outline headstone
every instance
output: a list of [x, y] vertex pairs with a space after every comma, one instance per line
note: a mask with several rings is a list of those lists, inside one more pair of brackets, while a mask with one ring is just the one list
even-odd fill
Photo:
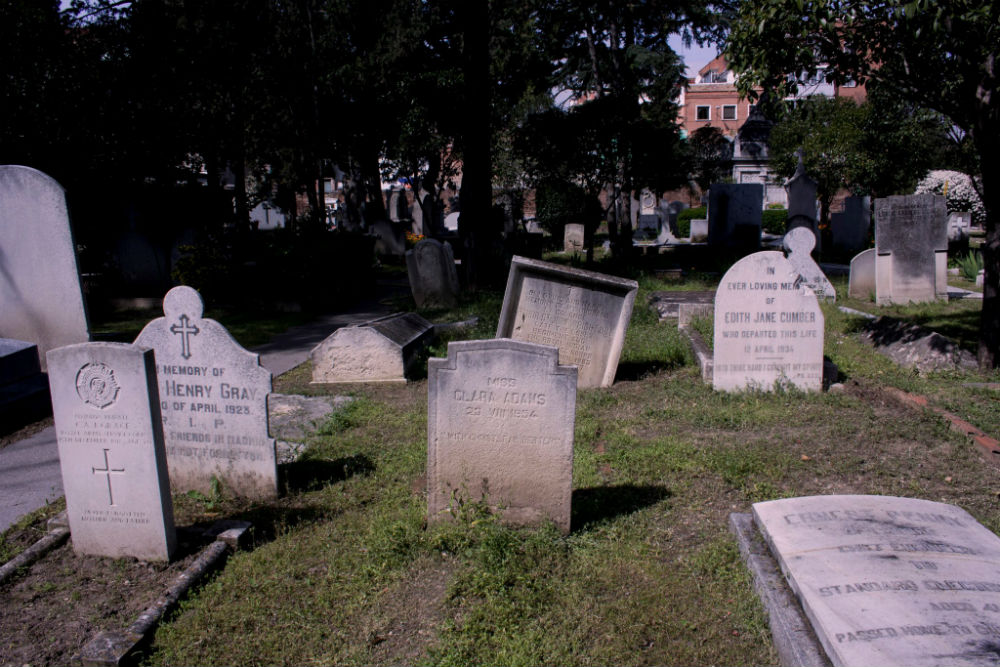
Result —
[[708, 243], [715, 246], [728, 247], [759, 247], [760, 242], [763, 201], [763, 184], [712, 184], [709, 191], [708, 220]]
[[43, 419], [50, 414], [51, 405], [47, 377], [41, 372], [40, 361], [37, 346], [32, 343], [10, 339], [0, 338], [0, 434], [8, 433], [26, 424]]
[[580, 252], [585, 248], [584, 225], [580, 224], [571, 223], [565, 225], [564, 234], [564, 251], [568, 253]]
[[876, 251], [872, 248], [859, 253], [851, 260], [850, 269], [848, 294], [849, 298], [867, 300], [876, 293], [875, 273]]
[[559, 347], [559, 363], [566, 365], [576, 365], [579, 369], [579, 387], [584, 388], [609, 386], [613, 383], [638, 286], [636, 281], [516, 256], [512, 262], [496, 336]]
[[544, 230], [535, 218], [530, 220], [526, 221], [525, 225], [525, 229], [527, 233], [532, 234], [544, 234]]
[[69, 223], [64, 190], [57, 182], [42, 172], [24, 166], [0, 165], [0, 337], [36, 343], [44, 366], [46, 352], [52, 348], [89, 341], [88, 324], [77, 265], [75, 246]]
[[690, 221], [690, 241], [693, 243], [705, 243], [708, 239], [708, 230], [709, 228], [707, 219], [700, 219], [692, 218]]
[[780, 252], [764, 251], [747, 256], [735, 263], [722, 278], [716, 293], [714, 323], [714, 363], [713, 386], [716, 390], [735, 391], [750, 389], [770, 391], [777, 385], [815, 392], [822, 388], [823, 364], [824, 318], [814, 293], [804, 286], [795, 268]]
[[1000, 539], [957, 506], [925, 500], [887, 496], [833, 496], [791, 498], [753, 504], [753, 518], [801, 605], [821, 644], [833, 665], [996, 665], [1000, 626]]
[[415, 313], [398, 313], [362, 323], [339, 328], [311, 351], [311, 358], [313, 366], [312, 383], [327, 384], [369, 382], [405, 382], [411, 372], [420, 352], [433, 339], [433, 325]]
[[577, 369], [557, 364], [558, 352], [554, 347], [504, 339], [450, 342], [447, 359], [428, 360], [428, 520], [433, 522], [458, 514], [464, 504], [481, 502], [500, 512], [502, 520], [513, 525], [532, 525], [550, 521], [568, 534], [570, 527], [572, 486], [572, 469]]
[[170, 290], [163, 299], [164, 317], [153, 319], [140, 333], [134, 343], [156, 350], [156, 367], [171, 486], [177, 492], [194, 490], [207, 494], [211, 492], [214, 478], [224, 483], [230, 491], [242, 497], [257, 499], [275, 498], [278, 492], [274, 440], [269, 436], [267, 398], [272, 389], [271, 373], [260, 365], [258, 354], [247, 351], [215, 320], [203, 318], [203, 302], [197, 290], [181, 285]]
[[800, 226], [789, 230], [784, 236], [783, 245], [788, 254], [788, 259], [792, 264], [805, 285], [814, 291], [817, 297], [836, 301], [836, 293], [834, 288], [819, 266], [812, 257], [811, 253], [815, 245], [816, 237], [813, 231], [807, 227]]
[[409, 209], [406, 191], [400, 188], [393, 187], [388, 194], [387, 207], [390, 221], [395, 222], [401, 222], [410, 218]]
[[129, 557], [150, 561], [168, 561], [176, 546], [172, 501], [170, 495], [153, 351], [134, 345], [118, 343], [82, 343], [48, 351], [48, 368], [63, 484], [73, 546], [78, 553], [120, 558]]
[[948, 213], [947, 228], [949, 251], [952, 255], [966, 252], [968, 251], [969, 239], [969, 235], [971, 228], [971, 212], [952, 212]]
[[651, 215], [655, 214], [657, 206], [657, 197], [650, 189], [643, 188], [640, 194], [639, 201], [639, 215]]
[[376, 237], [375, 246], [375, 250], [376, 254], [384, 256], [403, 256], [405, 253], [405, 229], [403, 224], [394, 222], [387, 220], [376, 220], [371, 227]]
[[852, 196], [846, 198], [843, 203], [844, 208], [842, 212], [831, 214], [831, 236], [834, 249], [847, 253], [855, 253], [869, 246], [869, 232], [871, 224], [871, 205], [869, 197], [862, 197]]
[[876, 297], [878, 305], [928, 302], [937, 299], [947, 299], [947, 218], [945, 197], [930, 194], [878, 198], [875, 203], [876, 233]]
[[806, 174], [803, 159], [803, 152], [800, 148], [797, 152], [798, 158], [798, 163], [795, 173], [784, 184], [787, 195], [788, 204], [787, 208], [788, 230], [798, 227], [807, 227], [814, 235], [814, 246], [819, 246], [817, 203], [817, 183]]
[[634, 242], [650, 241], [656, 239], [660, 236], [660, 220], [659, 216], [655, 214], [639, 214], [636, 227], [634, 228], [633, 237]]
[[447, 231], [454, 232], [458, 231], [460, 212], [453, 212], [444, 217], [444, 226]]
[[451, 307], [455, 305], [459, 288], [458, 277], [453, 253], [450, 244], [440, 242], [434, 239], [423, 239], [417, 243], [413, 249], [406, 252], [406, 263], [412, 295], [418, 308], [429, 307]]

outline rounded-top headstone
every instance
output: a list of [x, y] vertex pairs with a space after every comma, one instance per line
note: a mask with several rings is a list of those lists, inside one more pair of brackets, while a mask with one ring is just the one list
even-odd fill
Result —
[[783, 241], [783, 245], [786, 250], [794, 254], [810, 254], [816, 245], [816, 241], [814, 233], [807, 227], [801, 226], [790, 230], [785, 235]]
[[193, 288], [186, 286], [180, 286], [170, 289], [163, 299], [163, 306], [164, 314], [168, 319], [185, 315], [190, 319], [202, 318], [204, 310], [203, 301], [199, 293]]

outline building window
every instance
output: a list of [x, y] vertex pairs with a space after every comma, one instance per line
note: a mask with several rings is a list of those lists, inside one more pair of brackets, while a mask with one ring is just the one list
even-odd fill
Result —
[[711, 106], [700, 106], [696, 106], [696, 121], [711, 121]]
[[852, 88], [857, 86], [857, 83], [852, 79], [850, 79], [845, 81], [845, 82], [841, 84], [841, 87], [846, 88]]
[[737, 110], [736, 105], [723, 105], [722, 110], [722, 120], [737, 120]]

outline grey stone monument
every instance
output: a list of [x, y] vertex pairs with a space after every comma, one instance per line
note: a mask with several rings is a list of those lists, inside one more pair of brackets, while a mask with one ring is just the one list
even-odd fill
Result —
[[788, 254], [787, 258], [793, 265], [806, 286], [813, 290], [817, 297], [836, 301], [836, 294], [835, 289], [811, 255], [817, 238], [814, 231], [803, 225], [789, 230], [784, 236], [783, 245]]
[[48, 351], [48, 368], [63, 484], [73, 546], [78, 553], [120, 558], [131, 557], [149, 561], [168, 561], [175, 549], [176, 541], [156, 380], [153, 350], [123, 343], [82, 343]]
[[784, 185], [788, 199], [787, 214], [789, 231], [798, 227], [807, 227], [814, 235], [814, 247], [820, 248], [820, 238], [818, 233], [817, 192], [817, 183], [806, 174], [803, 159], [803, 152], [801, 148], [797, 151], [798, 159], [797, 167], [792, 177], [787, 180]]
[[434, 239], [423, 239], [417, 243], [413, 249], [406, 252], [406, 263], [412, 295], [418, 308], [429, 307], [451, 307], [455, 305], [459, 288], [458, 277], [452, 248], [447, 242], [443, 243]]
[[712, 184], [709, 191], [708, 218], [708, 243], [713, 246], [728, 247], [745, 247], [758, 248], [760, 243], [763, 202], [763, 184]]
[[580, 252], [584, 250], [585, 246], [584, 224], [569, 223], [565, 225], [564, 232], [564, 251], [568, 253]]
[[613, 383], [638, 286], [635, 281], [516, 256], [512, 262], [497, 331], [496, 338], [509, 338], [559, 347], [559, 363], [579, 366], [579, 386], [585, 388], [609, 386]]
[[875, 271], [876, 255], [876, 249], [872, 248], [861, 252], [852, 259], [850, 264], [849, 285], [848, 294], [850, 298], [866, 300], [876, 293]]
[[705, 243], [708, 239], [708, 220], [699, 218], [699, 219], [692, 218], [690, 221], [690, 234], [689, 238], [692, 243]]
[[448, 343], [448, 358], [428, 360], [428, 518], [432, 523], [458, 514], [465, 503], [480, 502], [499, 512], [503, 521], [516, 525], [530, 525], [551, 521], [567, 534], [570, 529], [576, 390], [576, 368], [558, 365], [558, 352], [554, 347], [503, 339]]
[[260, 365], [258, 354], [247, 351], [215, 320], [203, 318], [203, 302], [197, 291], [182, 285], [169, 290], [163, 301], [164, 316], [150, 321], [136, 339], [135, 344], [154, 349], [171, 485], [175, 491], [195, 490], [206, 494], [211, 492], [214, 477], [239, 496], [258, 499], [275, 498], [278, 492], [274, 440], [269, 436], [267, 401], [272, 388], [272, 374]]
[[398, 313], [362, 323], [339, 328], [311, 351], [311, 358], [313, 366], [312, 380], [313, 384], [327, 384], [369, 382], [406, 382], [422, 349], [433, 339], [433, 325], [415, 313]]
[[375, 250], [376, 254], [384, 256], [403, 256], [405, 253], [405, 230], [408, 225], [388, 220], [378, 220], [373, 223], [372, 228], [373, 232], [376, 237], [375, 246]]
[[831, 214], [831, 236], [834, 249], [848, 253], [855, 253], [869, 246], [869, 233], [871, 225], [871, 202], [869, 197], [862, 197], [852, 196], [845, 198], [843, 204], [844, 208], [842, 212]]
[[714, 323], [714, 359], [713, 386], [715, 390], [736, 391], [748, 389], [771, 391], [777, 386], [793, 386], [805, 391], [819, 391], [822, 387], [823, 369], [824, 318], [813, 291], [804, 286], [794, 266], [780, 252], [764, 251], [747, 256], [735, 263], [722, 278], [716, 293]]
[[953, 505], [917, 499], [886, 496], [810, 496], [753, 504], [753, 519], [799, 601], [824, 650], [834, 665], [995, 665], [1000, 631], [1000, 539], [965, 511]]
[[54, 179], [33, 168], [0, 164], [0, 337], [26, 341], [37, 345], [44, 368], [46, 351], [54, 348], [89, 341], [88, 323], [77, 264], [75, 246], [69, 223], [64, 190]]
[[875, 205], [876, 231], [876, 297], [878, 305], [912, 302], [916, 303], [947, 299], [947, 217], [945, 197], [930, 194], [877, 198]]

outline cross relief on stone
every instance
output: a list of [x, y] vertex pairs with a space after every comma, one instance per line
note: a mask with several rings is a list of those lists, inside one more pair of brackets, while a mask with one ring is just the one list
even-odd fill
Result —
[[200, 331], [198, 327], [190, 323], [187, 314], [182, 314], [179, 318], [180, 324], [171, 325], [170, 330], [174, 335], [181, 334], [181, 356], [185, 359], [189, 359], [192, 355], [191, 351], [190, 336], [197, 335]]
[[114, 506], [113, 492], [112, 488], [111, 477], [112, 474], [125, 474], [125, 468], [115, 469], [110, 468], [109, 460], [108, 457], [109, 449], [103, 449], [104, 457], [104, 468], [100, 468], [92, 467], [92, 474], [103, 474], [106, 476], [107, 482], [109, 502], [109, 506]]

